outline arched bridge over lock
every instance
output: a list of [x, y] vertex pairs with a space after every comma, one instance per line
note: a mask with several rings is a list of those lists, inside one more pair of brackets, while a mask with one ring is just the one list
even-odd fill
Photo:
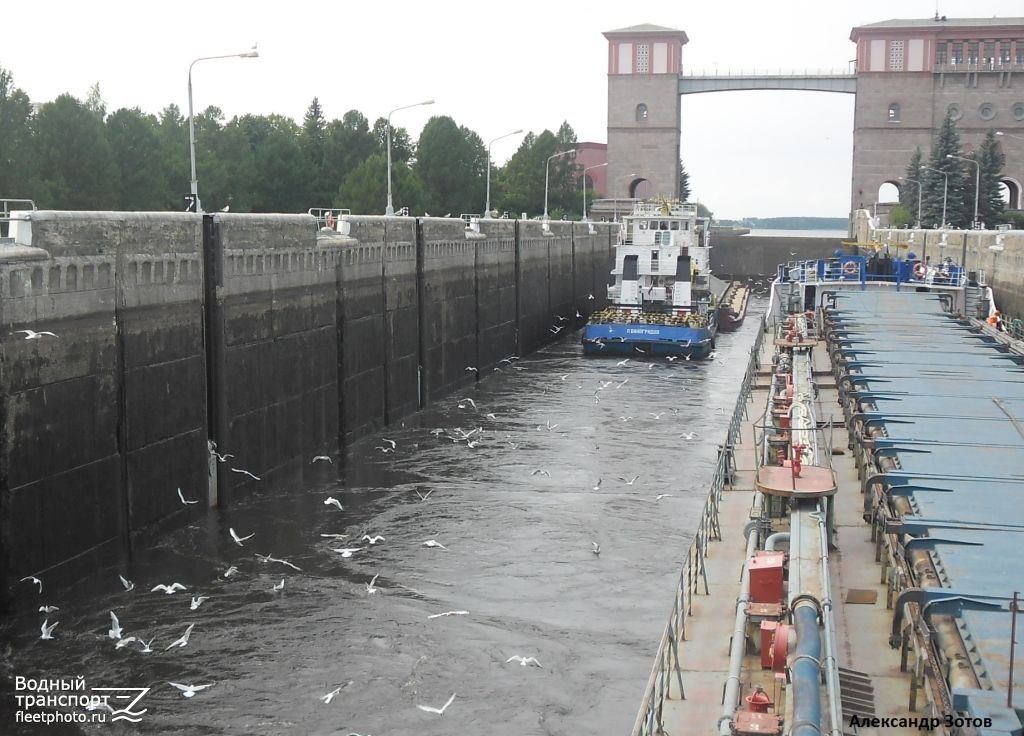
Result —
[[856, 94], [857, 88], [857, 79], [855, 74], [830, 72], [824, 73], [755, 73], [749, 74], [693, 74], [679, 77], [678, 90], [679, 95], [729, 91], [772, 90], [786, 90], [828, 92]]

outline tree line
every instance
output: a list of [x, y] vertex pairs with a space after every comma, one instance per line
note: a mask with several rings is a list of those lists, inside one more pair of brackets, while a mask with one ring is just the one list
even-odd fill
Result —
[[926, 164], [919, 146], [912, 155], [901, 183], [899, 205], [890, 209], [889, 220], [892, 226], [915, 225], [928, 228], [939, 227], [943, 224], [957, 228], [971, 228], [977, 202], [977, 220], [989, 228], [1008, 222], [1020, 222], [1016, 213], [1007, 211], [1001, 188], [1005, 158], [994, 130], [989, 128], [978, 150], [965, 154], [962, 149], [959, 134], [951, 116], [948, 112], [933, 142]]
[[[36, 106], [14, 83], [11, 73], [0, 66], [0, 197], [33, 199], [40, 208], [61, 209], [144, 211], [183, 211], [191, 177], [188, 120], [173, 103], [156, 115], [125, 107], [108, 114], [97, 83], [83, 102], [68, 93]], [[340, 119], [327, 120], [318, 98], [312, 100], [301, 123], [280, 115], [241, 115], [228, 120], [215, 105], [195, 115], [196, 168], [202, 205], [207, 212], [228, 208], [234, 212], [304, 212], [311, 207], [344, 207], [356, 214], [382, 214], [386, 205], [386, 118], [378, 118], [372, 125], [360, 111], [350, 110]], [[410, 213], [440, 216], [483, 212], [488, 152], [480, 136], [447, 116], [434, 116], [427, 123], [416, 141], [400, 126], [391, 129], [392, 187], [395, 210], [406, 207]], [[491, 210], [536, 216], [544, 210], [545, 162], [551, 154], [576, 148], [576, 134], [567, 121], [554, 132], [526, 133], [517, 151], [504, 166], [491, 168]], [[555, 218], [581, 211], [583, 194], [577, 182], [582, 170], [568, 155], [550, 161], [548, 211]], [[588, 190], [588, 200], [601, 194]]]

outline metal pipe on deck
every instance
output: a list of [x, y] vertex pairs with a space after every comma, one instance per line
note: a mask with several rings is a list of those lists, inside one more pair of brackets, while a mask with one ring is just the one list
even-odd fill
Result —
[[[718, 722], [720, 736], [732, 736], [732, 721], [738, 705], [741, 685], [740, 675], [746, 647], [746, 630], [747, 616], [746, 609], [750, 593], [750, 561], [757, 547], [758, 533], [756, 524], [749, 524], [746, 529], [747, 540], [746, 553], [741, 580], [741, 591], [736, 603], [736, 614], [730, 650], [730, 662], [725, 689], [723, 710]], [[755, 495], [755, 507], [760, 507], [761, 495], [758, 491]]]
[[814, 602], [805, 598], [797, 601], [793, 611], [793, 619], [797, 635], [797, 649], [791, 665], [791, 673], [794, 696], [793, 721], [790, 732], [791, 736], [819, 736], [821, 720], [820, 671], [821, 640], [818, 625], [818, 609]]
[[765, 551], [775, 551], [777, 544], [783, 542], [788, 543], [790, 540], [790, 532], [778, 532], [768, 536], [765, 542]]
[[826, 522], [828, 499], [822, 499], [818, 510], [810, 515], [817, 518], [818, 522], [821, 565], [821, 578], [822, 596], [821, 605], [825, 652], [824, 668], [826, 677], [827, 697], [829, 708], [829, 733], [833, 736], [841, 736], [842, 730], [840, 707], [840, 688], [838, 680], [838, 663], [836, 657], [837, 646], [835, 638], [835, 629], [828, 554], [829, 530]]

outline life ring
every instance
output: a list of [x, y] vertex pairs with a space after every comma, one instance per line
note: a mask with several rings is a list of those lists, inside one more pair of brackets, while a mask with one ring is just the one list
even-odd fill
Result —
[[917, 262], [913, 268], [913, 273], [916, 278], [920, 279], [924, 279], [927, 273], [927, 267], [925, 263], [921, 262]]
[[852, 276], [859, 274], [860, 269], [858, 263], [854, 261], [847, 261], [843, 266], [843, 272], [845, 275]]
[[326, 227], [327, 227], [333, 230], [335, 227], [335, 219], [332, 213], [328, 211], [325, 218], [326, 222]]

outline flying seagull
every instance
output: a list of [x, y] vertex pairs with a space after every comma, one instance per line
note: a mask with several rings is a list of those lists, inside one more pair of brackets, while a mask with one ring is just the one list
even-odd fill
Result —
[[374, 594], [379, 590], [374, 584], [380, 574], [376, 574], [371, 580], [370, 582], [366, 584], [367, 594], [370, 595]]
[[285, 580], [283, 577], [279, 583], [274, 585], [272, 590], [275, 592], [279, 592], [284, 590], [285, 584]]
[[240, 537], [233, 528], [229, 528], [230, 535], [235, 542], [239, 546], [244, 546], [242, 542], [251, 538], [255, 535], [253, 533], [244, 537]]
[[469, 403], [467, 404], [471, 405], [476, 411], [477, 407], [475, 401], [471, 398], [465, 398], [460, 400], [458, 404], [458, 408], [464, 409], [467, 407], [463, 404]]
[[339, 500], [332, 497], [330, 497], [324, 501], [324, 505], [332, 505], [336, 506], [340, 510], [344, 510]]
[[120, 649], [126, 646], [132, 642], [137, 640], [135, 636], [130, 636], [125, 638], [119, 639], [116, 644], [116, 649]]
[[140, 638], [137, 640], [143, 647], [141, 653], [152, 653], [151, 645], [155, 638], [151, 638], [148, 643]]
[[42, 591], [42, 581], [38, 578], [34, 576], [25, 576], [20, 581], [22, 582], [29, 581], [38, 585], [40, 595]]
[[592, 551], [595, 556], [599, 556], [601, 552], [601, 545], [597, 542], [592, 542]]
[[344, 686], [340, 686], [326, 694], [318, 697], [326, 704], [330, 704], [333, 698], [339, 694], [343, 687]]
[[[187, 628], [184, 634], [180, 638], [176, 640], [165, 649], [165, 652], [175, 647], [184, 647], [188, 644], [190, 635], [195, 625], [193, 622]], [[186, 697], [191, 697], [190, 695], [186, 695]]]
[[263, 563], [275, 562], [289, 567], [301, 572], [301, 568], [286, 560], [272, 557], [270, 554], [264, 556], [257, 553], [255, 556]]
[[333, 460], [329, 456], [323, 455], [317, 455], [312, 459], [311, 464], [321, 461], [326, 461], [333, 465]]
[[603, 480], [599, 478], [595, 486], [592, 487], [592, 490], [596, 491], [600, 490], [601, 485]]
[[47, 606], [41, 606], [37, 611], [47, 613], [55, 612], [60, 610], [58, 607], [46, 605]]
[[382, 442], [384, 442], [390, 444], [392, 450], [396, 449], [397, 447], [397, 443], [393, 440], [386, 438], [382, 438]]
[[180, 487], [176, 490], [183, 505], [187, 505], [194, 504], [200, 502], [197, 500], [186, 500], [184, 497]]
[[174, 593], [178, 590], [186, 591], [186, 587], [179, 583], [175, 582], [170, 585], [160, 584], [152, 588], [151, 592], [155, 592], [161, 590], [169, 595]]
[[667, 497], [673, 497], [673, 494], [669, 494], [665, 493], [666, 494], [658, 494], [654, 500], [659, 501]]
[[321, 533], [320, 537], [326, 538], [337, 539], [345, 539], [350, 535], [345, 534]]
[[627, 481], [625, 478], [620, 478], [620, 480], [624, 481], [626, 485], [631, 486], [632, 486], [639, 477], [639, 475], [634, 475], [631, 479]]
[[207, 596], [201, 596], [195, 597], [194, 595], [191, 599], [190, 610], [194, 611], [198, 609], [204, 601], [210, 598]]
[[457, 694], [453, 692], [452, 696], [448, 700], [442, 708], [436, 708], [418, 704], [417, 708], [426, 712], [438, 714], [443, 716], [444, 712], [454, 700]]
[[123, 630], [116, 615], [113, 611], [110, 611], [111, 627], [108, 633], [109, 638], [114, 639], [121, 639], [122, 637]]
[[531, 475], [539, 475], [537, 474], [544, 475], [550, 477], [550, 473], [548, 471], [540, 469], [536, 469], [531, 472]]
[[447, 550], [446, 547], [435, 540], [431, 539], [423, 542], [423, 546], [434, 548], [439, 548], [443, 550]]
[[371, 537], [369, 534], [364, 534], [360, 541], [367, 541], [371, 546], [377, 544], [378, 542], [382, 542], [386, 541], [384, 537], [380, 535], [375, 535]]
[[261, 478], [248, 471], [243, 469], [231, 468], [230, 471], [234, 472], [247, 475], [257, 481], [261, 481]]
[[348, 558], [352, 557], [353, 553], [357, 552], [362, 550], [362, 548], [332, 548], [332, 552], [333, 551], [340, 554], [344, 558]]
[[424, 494], [418, 490], [415, 491], [421, 501], [425, 501], [433, 493], [433, 489], [432, 489]]
[[185, 698], [191, 698], [199, 691], [211, 687], [214, 683], [199, 685], [188, 685], [171, 682], [167, 683], [180, 690]]
[[40, 639], [44, 640], [48, 640], [53, 639], [52, 632], [55, 627], [60, 623], [56, 622], [52, 625], [48, 625], [48, 618], [44, 620], [44, 621], [40, 628], [41, 628], [41, 635]]
[[466, 615], [470, 612], [463, 610], [458, 610], [454, 611], [449, 611], [431, 615], [426, 618], [433, 619], [441, 617], [445, 617], [455, 615]]
[[122, 584], [126, 591], [131, 591], [136, 587], [133, 581], [128, 580], [123, 576], [119, 575], [120, 580]]
[[479, 374], [479, 371], [477, 367], [473, 366], [467, 366], [465, 369], [466, 372], [474, 372], [478, 374]]
[[542, 668], [542, 666], [536, 658], [532, 657], [524, 657], [520, 655], [514, 655], [505, 661], [508, 663], [514, 661], [519, 662], [521, 666], [526, 666], [529, 664], [535, 664], [537, 667]]
[[37, 332], [30, 329], [16, 330], [15, 333], [23, 333], [26, 335], [25, 340], [40, 339], [43, 335], [57, 337], [55, 333], [48, 331]]
[[228, 578], [235, 574], [239, 571], [237, 567], [232, 565], [224, 572], [223, 577]]

